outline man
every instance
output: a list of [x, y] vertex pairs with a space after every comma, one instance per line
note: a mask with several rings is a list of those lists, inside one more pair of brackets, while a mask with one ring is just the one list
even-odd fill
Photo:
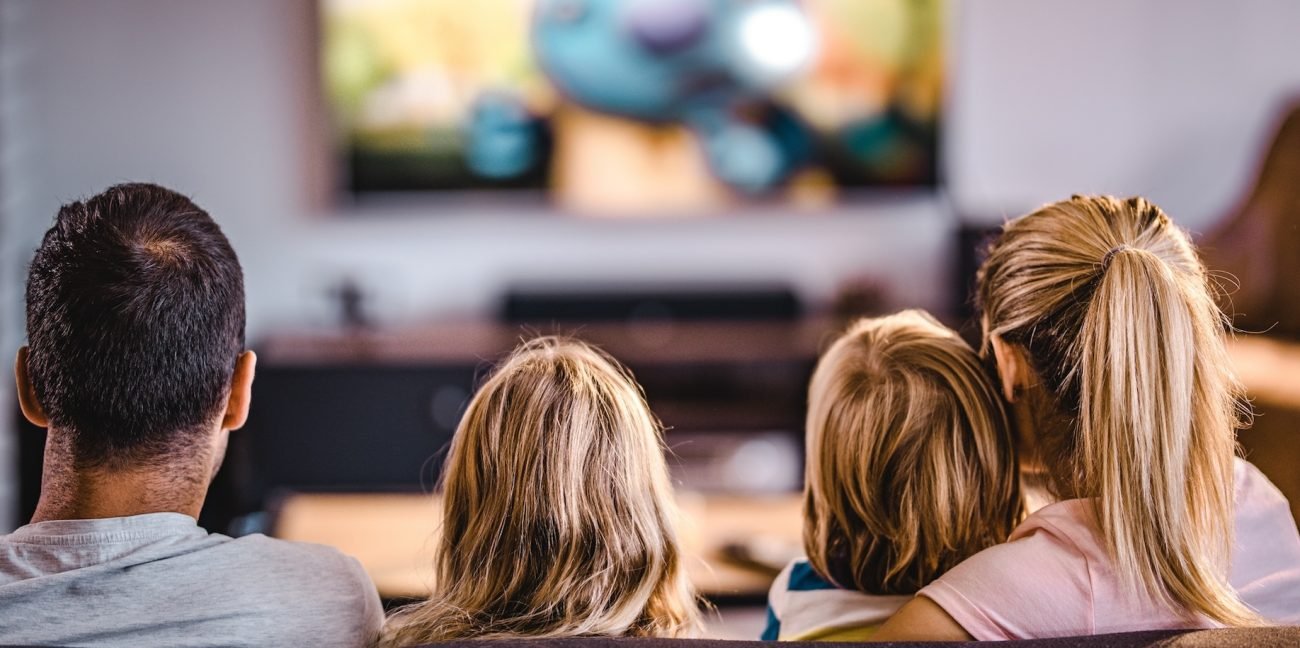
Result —
[[234, 539], [198, 528], [196, 521], [210, 483], [220, 465], [230, 431], [242, 427], [248, 415], [256, 356], [244, 348], [244, 297], [242, 271], [230, 244], [209, 215], [184, 196], [152, 184], [124, 184], [62, 207], [32, 261], [26, 292], [28, 344], [17, 355], [16, 373], [20, 407], [29, 421], [48, 430], [40, 500], [31, 523], [0, 539], [0, 643], [117, 646], [364, 646], [374, 641], [384, 616], [374, 587], [357, 562], [329, 548], [251, 536]]

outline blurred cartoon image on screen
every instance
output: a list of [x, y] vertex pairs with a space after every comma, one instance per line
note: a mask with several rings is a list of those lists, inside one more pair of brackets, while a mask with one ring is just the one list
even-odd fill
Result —
[[355, 193], [525, 190], [588, 213], [694, 213], [743, 201], [776, 199], [822, 204], [864, 188], [934, 186], [943, 65], [942, 0], [322, 0], [322, 67], [340, 155], [343, 189]]

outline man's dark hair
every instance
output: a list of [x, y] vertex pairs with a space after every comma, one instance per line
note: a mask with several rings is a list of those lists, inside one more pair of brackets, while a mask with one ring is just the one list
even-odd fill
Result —
[[114, 467], [176, 455], [202, 442], [199, 435], [224, 409], [235, 363], [244, 346], [245, 309], [242, 269], [226, 237], [205, 211], [181, 194], [154, 184], [120, 184], [88, 199], [63, 205], [31, 263], [26, 292], [29, 353], [26, 364], [33, 390], [54, 428], [70, 433], [77, 465]]

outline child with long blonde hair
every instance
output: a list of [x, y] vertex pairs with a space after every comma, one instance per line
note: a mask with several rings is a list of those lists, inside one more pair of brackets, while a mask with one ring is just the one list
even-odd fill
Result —
[[887, 317], [861, 320], [851, 326], [821, 357], [809, 387], [806, 438], [804, 548], [807, 556], [786, 567], [771, 588], [768, 626], [763, 639], [862, 641], [922, 587], [964, 559], [1005, 540], [1021, 516], [1017, 461], [1009, 425], [993, 383], [977, 355], [958, 335], [921, 311], [907, 311]]
[[381, 643], [398, 646], [454, 639], [587, 636], [679, 637], [693, 634], [701, 623], [695, 593], [686, 576], [676, 528], [676, 513], [659, 428], [632, 376], [611, 357], [581, 342], [545, 337], [525, 343], [506, 359], [472, 399], [453, 440], [444, 473], [442, 528], [436, 551], [434, 594], [426, 601], [399, 610], [390, 620]]

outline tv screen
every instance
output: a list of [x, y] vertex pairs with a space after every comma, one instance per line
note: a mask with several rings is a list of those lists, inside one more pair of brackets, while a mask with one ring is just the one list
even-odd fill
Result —
[[864, 188], [933, 186], [936, 181], [937, 130], [942, 90], [944, 6], [936, 0], [321, 0], [321, 67], [336, 134], [342, 188], [355, 194], [527, 190], [566, 205], [613, 211], [690, 209], [757, 199], [832, 201], [847, 191]]

